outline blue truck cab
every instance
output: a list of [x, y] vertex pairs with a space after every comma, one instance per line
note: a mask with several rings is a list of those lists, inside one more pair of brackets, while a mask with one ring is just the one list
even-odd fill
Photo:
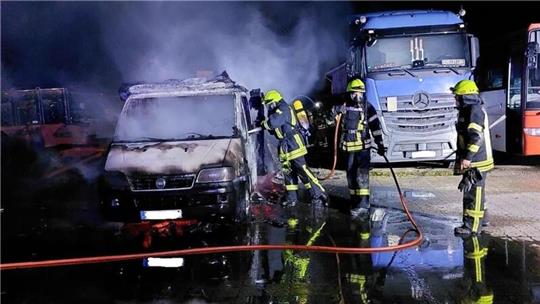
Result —
[[[479, 54], [478, 39], [467, 32], [466, 25], [462, 18], [464, 10], [458, 14], [446, 11], [426, 10], [392, 11], [370, 13], [352, 16], [350, 24], [350, 42], [349, 55], [346, 62], [328, 72], [327, 76], [332, 82], [332, 95], [344, 94], [347, 81], [355, 77], [361, 77], [365, 82], [367, 99], [376, 109], [380, 119], [388, 158], [391, 162], [454, 160], [452, 153], [456, 148], [456, 136], [455, 126], [457, 115], [454, 98], [449, 88], [462, 79], [471, 79]], [[382, 158], [372, 151], [372, 161], [377, 162], [385, 162]]]

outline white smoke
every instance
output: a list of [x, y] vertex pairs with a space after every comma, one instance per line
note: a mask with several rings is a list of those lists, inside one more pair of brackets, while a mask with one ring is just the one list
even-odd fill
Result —
[[[344, 53], [346, 32], [341, 26], [347, 15], [343, 4], [325, 5], [307, 5], [291, 7], [282, 5], [226, 2], [228, 3], [205, 2], [201, 3], [152, 3], [147, 5], [136, 3], [100, 7], [104, 14], [102, 29], [105, 44], [125, 81], [158, 81], [167, 79], [193, 77], [196, 70], [212, 70], [217, 73], [227, 70], [232, 79], [249, 88], [278, 89], [289, 99], [300, 94], [307, 94], [324, 79], [323, 63], [339, 61]], [[283, 22], [292, 23], [287, 33], [279, 32], [279, 25]]]

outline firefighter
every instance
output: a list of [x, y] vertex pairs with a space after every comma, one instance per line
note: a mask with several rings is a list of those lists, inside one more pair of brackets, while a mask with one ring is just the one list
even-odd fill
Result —
[[298, 179], [300, 179], [307, 189], [310, 191], [311, 197], [315, 206], [327, 205], [328, 199], [324, 189], [318, 179], [307, 166], [304, 156], [307, 154], [307, 149], [301, 134], [299, 132], [299, 125], [295, 114], [293, 110], [284, 100], [281, 94], [276, 90], [272, 90], [264, 94], [263, 102], [268, 108], [268, 117], [262, 123], [262, 127], [267, 130], [277, 138], [279, 142], [279, 146], [278, 151], [283, 171], [285, 185], [287, 192], [287, 196], [284, 206], [294, 206], [298, 200], [297, 192], [298, 188]]
[[489, 128], [488, 117], [483, 105], [484, 101], [480, 98], [478, 88], [473, 80], [461, 80], [451, 89], [455, 96], [459, 112], [456, 126], [458, 137], [456, 158], [456, 168], [458, 172], [463, 174], [463, 178], [460, 188], [463, 192], [463, 226], [455, 228], [455, 234], [462, 235], [476, 234], [481, 231], [484, 214], [485, 190], [485, 185], [487, 173], [494, 168]]
[[464, 263], [465, 273], [465, 277], [463, 281], [466, 293], [461, 299], [461, 303], [491, 304], [494, 298], [493, 291], [488, 285], [486, 281], [485, 264], [485, 260], [488, 253], [488, 249], [482, 236], [473, 235], [464, 239], [464, 247], [465, 259]]
[[344, 116], [341, 120], [342, 133], [341, 138], [341, 149], [347, 153], [347, 176], [350, 198], [351, 196], [351, 216], [356, 217], [368, 213], [370, 205], [369, 200], [370, 195], [369, 182], [369, 170], [371, 158], [370, 152], [371, 146], [371, 140], [370, 129], [377, 148], [377, 153], [382, 156], [385, 154], [386, 149], [383, 144], [381, 126], [376, 111], [370, 103], [365, 100], [365, 84], [359, 79], [354, 79], [348, 83], [347, 90], [349, 97], [345, 103], [335, 109], [336, 114], [340, 113]]

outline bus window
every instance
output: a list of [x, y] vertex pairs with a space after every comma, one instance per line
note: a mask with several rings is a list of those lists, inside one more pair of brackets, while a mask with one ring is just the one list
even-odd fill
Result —
[[13, 107], [10, 101], [9, 102], [9, 98], [5, 92], [2, 92], [1, 109], [1, 125], [4, 126], [11, 126], [15, 125], [15, 118], [13, 114]]
[[522, 75], [521, 74], [522, 68], [521, 61], [522, 63], [521, 57], [517, 56], [513, 56], [511, 59], [510, 82], [509, 91], [508, 108], [516, 109], [521, 107], [521, 79]]
[[529, 66], [528, 75], [529, 79], [527, 85], [527, 97], [526, 108], [533, 109], [540, 109], [540, 51], [539, 53], [540, 45], [540, 31], [534, 31], [529, 34], [529, 42], [536, 42], [536, 57], [533, 62], [536, 61], [533, 66]]
[[18, 125], [40, 124], [39, 114], [37, 108], [36, 99], [34, 95], [27, 95], [25, 94], [19, 98], [15, 101], [16, 107], [16, 111], [18, 118]]
[[13, 108], [10, 102], [5, 103], [3, 102], [1, 106], [1, 120], [2, 126], [12, 126], [16, 123], [15, 122], [13, 115]]
[[65, 123], [65, 116], [64, 97], [62, 93], [52, 92], [50, 93], [42, 93], [42, 102], [44, 118], [44, 123], [48, 124]]
[[485, 89], [488, 90], [496, 90], [503, 89], [504, 85], [504, 73], [502, 68], [498, 68], [490, 70], [487, 73], [487, 77], [485, 81]]

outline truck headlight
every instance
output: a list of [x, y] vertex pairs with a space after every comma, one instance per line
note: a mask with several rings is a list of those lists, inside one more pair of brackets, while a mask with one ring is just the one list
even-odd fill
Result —
[[540, 128], [524, 128], [525, 135], [526, 134], [530, 136], [540, 136]]
[[223, 167], [221, 168], [216, 168], [204, 169], [199, 172], [197, 179], [197, 183], [223, 182], [227, 182], [233, 180], [234, 176], [235, 176], [234, 171], [232, 167]]

